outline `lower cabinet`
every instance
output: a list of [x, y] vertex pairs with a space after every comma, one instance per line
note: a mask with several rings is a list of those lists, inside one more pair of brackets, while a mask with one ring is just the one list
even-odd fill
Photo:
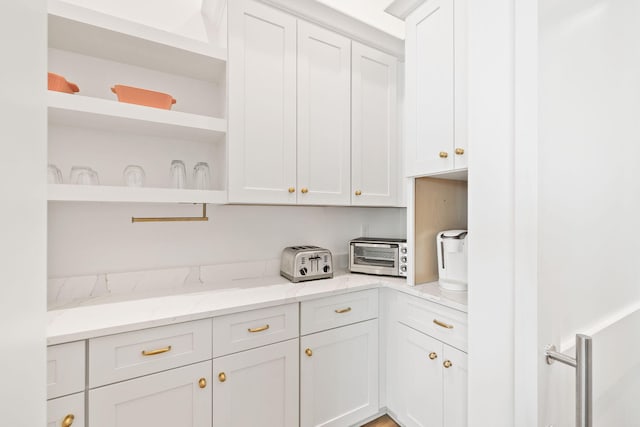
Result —
[[85, 405], [84, 392], [82, 392], [63, 397], [52, 399], [47, 402], [47, 427], [85, 427]]
[[397, 359], [395, 392], [397, 395], [394, 400], [397, 406], [394, 411], [401, 422], [407, 427], [465, 427], [467, 423], [467, 354], [403, 324], [396, 324]]
[[198, 363], [90, 390], [88, 396], [88, 424], [93, 427], [138, 427], [143, 426], [166, 427], [210, 427], [212, 419], [211, 361]]
[[320, 426], [332, 427], [343, 426], [350, 426], [377, 413], [379, 409], [378, 386], [378, 319], [371, 320], [308, 335], [300, 338], [300, 413], [301, 427]]
[[213, 364], [214, 383], [212, 388], [213, 392], [213, 427], [247, 427], [251, 426], [270, 427], [297, 427], [299, 418], [298, 403], [299, 371], [298, 354], [299, 342], [297, 338], [287, 341], [253, 349], [214, 359]]

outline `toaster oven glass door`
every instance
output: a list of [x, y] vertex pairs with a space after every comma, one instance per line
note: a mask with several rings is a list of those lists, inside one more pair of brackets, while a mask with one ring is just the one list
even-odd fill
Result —
[[386, 244], [367, 244], [359, 243], [352, 246], [351, 255], [351, 270], [358, 272], [382, 275], [398, 275], [398, 245]]

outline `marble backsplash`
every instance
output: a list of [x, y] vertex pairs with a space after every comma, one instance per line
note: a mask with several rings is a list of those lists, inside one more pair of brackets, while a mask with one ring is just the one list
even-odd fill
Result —
[[[56, 278], [49, 278], [47, 286], [47, 301], [49, 310], [60, 308], [76, 303], [98, 303], [107, 299], [112, 300], [117, 297], [130, 298], [133, 294], [141, 297], [243, 287], [250, 287], [252, 283], [251, 279], [262, 279], [272, 277], [279, 282], [280, 259], [223, 264], [128, 272], [106, 273], [92, 275]], [[346, 270], [348, 262], [348, 254], [333, 254], [334, 270]]]

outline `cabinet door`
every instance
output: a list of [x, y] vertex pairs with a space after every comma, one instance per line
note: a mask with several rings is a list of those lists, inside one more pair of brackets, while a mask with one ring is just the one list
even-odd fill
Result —
[[187, 427], [210, 427], [212, 410], [211, 376], [211, 362], [207, 361], [103, 387], [89, 391], [89, 424], [93, 427], [136, 427], [143, 426], [166, 427], [182, 426]]
[[352, 42], [352, 195], [351, 200], [353, 205], [393, 205], [397, 204], [399, 182], [398, 153], [400, 146], [398, 139], [397, 118], [397, 58], [366, 46]]
[[351, 40], [330, 31], [299, 20], [298, 25], [298, 100], [297, 109], [298, 113], [297, 168], [298, 202], [303, 204], [346, 205], [350, 204], [350, 128]]
[[252, 0], [235, 0], [229, 2], [228, 95], [229, 116], [228, 127], [228, 153], [229, 171], [228, 194], [230, 202], [275, 203], [296, 203], [296, 18]]
[[450, 362], [450, 367], [446, 368], [449, 364], [445, 365], [443, 380], [444, 411], [444, 427], [467, 427], [467, 379], [468, 375], [467, 362], [467, 354], [450, 346], [444, 345], [444, 355], [443, 359]]
[[298, 400], [299, 374], [298, 339], [287, 341], [214, 359], [213, 364], [214, 381], [213, 390], [214, 413], [213, 420], [213, 427], [243, 427], [250, 426], [273, 427], [293, 427], [298, 425]]
[[442, 406], [443, 402], [442, 385], [443, 369], [442, 362], [444, 358], [441, 342], [399, 323], [397, 329], [397, 372], [398, 376], [395, 389], [398, 394], [396, 414], [407, 427], [424, 427], [443, 426]]
[[406, 22], [406, 97], [407, 113], [406, 152], [406, 171], [408, 176], [424, 175], [453, 169], [455, 155], [452, 151], [454, 143], [454, 0], [430, 0], [421, 6], [409, 16]]
[[59, 427], [63, 425], [63, 422], [72, 422], [73, 427], [84, 427], [85, 423], [85, 405], [84, 392], [49, 400], [47, 403], [47, 427]]
[[301, 374], [300, 398], [301, 427], [320, 426], [348, 426], [377, 413], [379, 408], [378, 401], [378, 326], [377, 319], [367, 321], [306, 336], [301, 338], [300, 370]]

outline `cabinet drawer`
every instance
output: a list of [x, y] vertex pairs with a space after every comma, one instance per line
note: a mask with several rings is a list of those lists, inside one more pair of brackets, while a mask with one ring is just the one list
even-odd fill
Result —
[[467, 352], [467, 317], [466, 313], [455, 310], [415, 297], [402, 293], [398, 295], [396, 310], [398, 321], [408, 326], [418, 330], [463, 351]]
[[97, 338], [89, 340], [89, 386], [93, 388], [99, 386], [176, 367], [201, 361], [211, 358], [211, 319], [205, 319], [200, 321], [190, 322]]
[[84, 392], [71, 395], [50, 400], [47, 403], [47, 427], [58, 427], [62, 426], [64, 421], [72, 421], [73, 427], [82, 427], [86, 424], [84, 423], [85, 413], [85, 403]]
[[243, 312], [213, 318], [213, 358], [297, 337], [299, 316], [297, 303]]
[[378, 289], [371, 289], [371, 290], [361, 291], [328, 297], [315, 300], [307, 301], [301, 303], [301, 335], [304, 335], [320, 331], [338, 327], [378, 317]]
[[70, 343], [52, 346], [47, 347], [47, 398], [50, 399], [65, 395], [79, 392], [84, 390], [85, 384], [85, 341], [79, 341]]

